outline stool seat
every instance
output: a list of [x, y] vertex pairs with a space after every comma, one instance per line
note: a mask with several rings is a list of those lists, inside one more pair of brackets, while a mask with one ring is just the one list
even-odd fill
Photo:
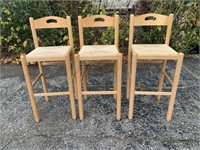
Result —
[[44, 61], [48, 59], [49, 60], [64, 60], [67, 53], [68, 54], [70, 51], [70, 46], [51, 46], [47, 47], [38, 47], [36, 48], [28, 54], [26, 55], [27, 61], [34, 61], [34, 60], [38, 61], [42, 60]]
[[86, 45], [81, 48], [79, 53], [80, 59], [95, 60], [103, 60], [107, 58], [116, 57], [117, 59], [117, 57], [119, 53], [119, 52], [116, 46], [114, 45]]
[[156, 56], [160, 56], [177, 55], [178, 53], [169, 46], [165, 44], [133, 44], [132, 47], [132, 51], [133, 51], [138, 54], [138, 57], [143, 56], [149, 56], [147, 57]]

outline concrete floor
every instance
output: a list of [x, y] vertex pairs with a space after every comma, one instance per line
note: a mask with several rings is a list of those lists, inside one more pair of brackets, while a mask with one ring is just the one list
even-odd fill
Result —
[[[1, 65], [1, 82], [0, 115], [0, 149], [18, 149], [22, 150], [37, 149], [111, 149], [135, 149], [140, 150], [153, 149], [164, 150], [173, 149], [184, 150], [189, 149], [196, 150], [200, 150], [200, 96], [199, 92], [200, 82], [200, 57], [197, 55], [184, 59], [182, 70], [172, 119], [169, 123], [165, 120], [169, 97], [163, 96], [160, 101], [157, 101], [155, 96], [136, 96], [135, 101], [135, 107], [134, 118], [128, 121], [128, 102], [125, 97], [126, 85], [126, 64], [124, 64], [123, 69], [122, 96], [122, 116], [120, 121], [116, 120], [115, 110], [116, 104], [113, 96], [90, 96], [88, 100], [84, 100], [84, 108], [85, 118], [82, 122], [78, 118], [78, 114], [76, 120], [72, 120], [69, 100], [69, 96], [60, 96], [50, 97], [50, 101], [46, 102], [44, 97], [37, 98], [38, 109], [40, 113], [41, 121], [37, 124], [33, 118], [32, 111], [27, 90], [22, 71], [21, 66], [11, 65]], [[113, 75], [113, 69], [112, 65], [100, 66], [92, 65], [88, 66], [89, 73], [88, 78], [89, 80], [88, 85], [90, 90], [112, 89]], [[152, 89], [156, 90], [158, 85], [158, 79], [161, 65], [157, 64], [139, 64], [137, 72], [137, 87], [141, 89]], [[66, 86], [65, 68], [58, 66], [49, 66], [44, 69], [47, 74], [48, 91], [64, 91]], [[169, 62], [167, 66], [167, 74], [173, 75], [174, 62]], [[34, 77], [38, 72], [36, 66], [30, 66], [30, 70]], [[34, 91], [42, 91], [41, 84], [37, 84]], [[164, 87], [167, 90], [171, 89], [166, 80]]]

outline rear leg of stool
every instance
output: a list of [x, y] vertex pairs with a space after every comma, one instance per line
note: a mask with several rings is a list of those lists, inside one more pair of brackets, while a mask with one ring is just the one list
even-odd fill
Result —
[[[83, 80], [83, 87], [84, 91], [87, 91], [87, 69], [85, 61], [82, 61], [82, 66]], [[87, 95], [84, 95], [84, 98], [87, 99]]]
[[132, 59], [131, 53], [130, 51], [128, 55], [128, 59], [127, 72], [127, 78], [126, 91], [126, 98], [129, 99], [130, 97], [130, 79], [131, 75], [130, 77], [131, 71], [131, 59], [132, 61], [131, 57]]
[[[38, 62], [39, 69], [40, 73], [42, 73], [41, 79], [44, 93], [47, 93], [49, 91], [47, 89], [45, 76], [43, 67], [41, 62]], [[46, 101], [49, 101], [48, 96], [45, 96]]]
[[[166, 66], [166, 62], [168, 61], [164, 60], [162, 63], [162, 66], [160, 76], [159, 83], [158, 92], [161, 92], [162, 90], [164, 79], [164, 74]], [[159, 101], [161, 97], [161, 95], [158, 95], [157, 98]]]
[[72, 71], [74, 76], [73, 79], [74, 83], [73, 81], [74, 85], [75, 97], [75, 99], [78, 99], [77, 90], [77, 85], [76, 81], [77, 83], [76, 76], [75, 63], [74, 55], [74, 51], [70, 52], [73, 54], [71, 54], [72, 66]]
[[[115, 60], [114, 65], [114, 91], [117, 91], [117, 62]], [[117, 96], [115, 93], [113, 96], [116, 100]]]

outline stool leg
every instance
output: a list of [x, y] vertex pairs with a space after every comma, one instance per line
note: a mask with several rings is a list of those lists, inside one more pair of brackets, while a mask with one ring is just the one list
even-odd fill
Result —
[[[114, 65], [114, 91], [117, 91], [117, 62], [115, 60]], [[116, 100], [116, 96], [117, 97], [115, 93], [113, 96]]]
[[[49, 92], [48, 91], [47, 89], [45, 76], [42, 64], [41, 62], [38, 62], [39, 69], [40, 73], [42, 73], [41, 79], [44, 92], [45, 93]], [[45, 96], [46, 101], [49, 101], [48, 96]]]
[[[74, 89], [75, 93], [75, 98], [77, 101], [78, 98], [77, 89], [77, 85], [76, 81], [77, 83], [76, 75], [74, 75], [74, 87], [75, 91]], [[75, 70], [74, 72], [74, 74], [76, 74]], [[75, 65], [74, 68], [75, 69]]]
[[122, 78], [121, 80], [122, 76], [122, 54], [118, 54], [117, 67], [117, 109], [116, 107], [117, 113], [117, 120], [120, 120], [121, 116], [121, 84]]
[[[83, 76], [83, 87], [84, 91], [87, 91], [87, 70], [85, 62], [86, 61], [82, 61], [82, 73], [84, 73]], [[87, 95], [84, 95], [84, 98], [87, 99]]]
[[[162, 88], [164, 80], [164, 74], [166, 66], [166, 62], [168, 61], [164, 60], [162, 64], [162, 66], [161, 70], [159, 83], [158, 92], [161, 92], [162, 90]], [[158, 95], [157, 98], [159, 101], [161, 97], [161, 95]]]
[[129, 109], [128, 118], [131, 119], [133, 118], [134, 104], [135, 88], [136, 73], [137, 61], [137, 54], [133, 53], [132, 56], [131, 72], [130, 85], [130, 94], [129, 105]]
[[174, 76], [173, 84], [172, 87], [171, 94], [169, 102], [167, 115], [166, 120], [169, 121], [171, 120], [173, 109], [175, 101], [175, 98], [177, 90], [179, 79], [181, 71], [182, 64], [184, 55], [183, 53], [179, 53], [178, 55], [178, 59], [176, 64], [176, 68]]
[[[130, 94], [130, 80], [131, 66], [131, 54], [128, 54], [128, 60], [127, 73], [127, 78], [126, 91], [126, 98], [129, 99], [130, 97], [129, 98]], [[129, 53], [130, 53], [130, 52], [129, 51]]]
[[72, 117], [75, 121], [76, 118], [76, 114], [75, 103], [74, 99], [73, 86], [72, 79], [71, 68], [70, 61], [70, 57], [71, 56], [67, 55], [65, 61], [66, 68], [66, 72], [68, 80], [69, 90], [70, 101], [71, 105]]
[[80, 70], [80, 63], [79, 56], [77, 53], [75, 56], [75, 64], [76, 72], [77, 86], [78, 103], [79, 109], [79, 114], [80, 120], [83, 120], [84, 118], [83, 108], [82, 99], [82, 90], [81, 85]]
[[30, 77], [28, 68], [26, 60], [26, 56], [21, 56], [21, 61], [24, 74], [28, 90], [30, 99], [31, 101], [32, 108], [34, 117], [36, 122], [39, 122], [40, 119], [37, 106], [34, 95], [32, 84]]
[[75, 67], [75, 63], [74, 56], [74, 52], [72, 49], [72, 55], [71, 53], [72, 58], [71, 56], [72, 64], [72, 71], [74, 75], [74, 80], [73, 78], [74, 83], [73, 81], [74, 85], [75, 97], [76, 100], [78, 96], [77, 95], [77, 85], [76, 81], [77, 83], [75, 72], [76, 74]]

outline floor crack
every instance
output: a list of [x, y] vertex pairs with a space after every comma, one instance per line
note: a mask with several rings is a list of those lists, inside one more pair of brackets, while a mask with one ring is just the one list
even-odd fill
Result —
[[[12, 143], [13, 139], [17, 138], [18, 139], [23, 139], [23, 138], [27, 136], [25, 135], [21, 136], [19, 135], [14, 135], [9, 142], [5, 145], [3, 147], [1, 150], [3, 150], [9, 145]], [[25, 132], [29, 132], [30, 130], [31, 128], [32, 130], [32, 126], [30, 126], [28, 130]]]
[[1, 150], [3, 150], [12, 142], [13, 138], [11, 138], [9, 142], [5, 145], [3, 147]]

